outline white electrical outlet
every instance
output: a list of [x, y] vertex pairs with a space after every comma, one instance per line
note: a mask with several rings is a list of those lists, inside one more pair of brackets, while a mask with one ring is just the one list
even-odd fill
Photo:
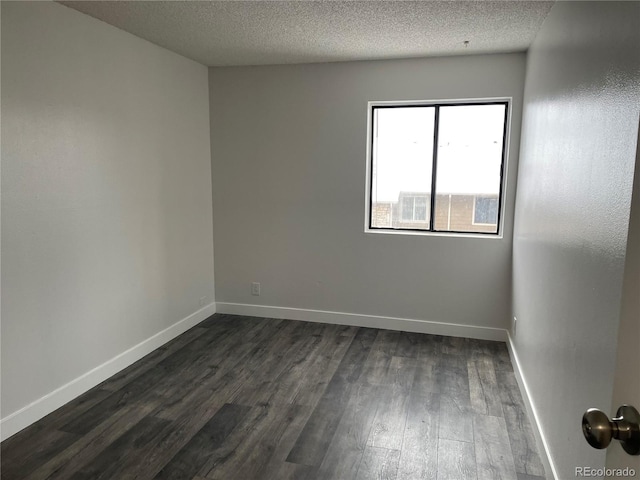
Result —
[[251, 294], [255, 296], [260, 296], [261, 288], [260, 283], [258, 282], [252, 282], [251, 287]]
[[513, 327], [512, 332], [513, 330], [513, 335], [515, 338], [517, 327], [517, 318], [515, 315], [513, 318]]

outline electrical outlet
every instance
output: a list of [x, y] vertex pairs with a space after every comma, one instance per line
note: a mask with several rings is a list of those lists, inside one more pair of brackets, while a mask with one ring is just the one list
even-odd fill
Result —
[[252, 282], [251, 287], [251, 294], [255, 296], [260, 296], [261, 290], [261, 286], [259, 282]]
[[199, 306], [205, 306], [207, 297], [205, 296], [201, 297], [200, 296], [199, 302]]
[[517, 324], [517, 318], [515, 315], [513, 318], [513, 327], [512, 329], [514, 338], [516, 336]]

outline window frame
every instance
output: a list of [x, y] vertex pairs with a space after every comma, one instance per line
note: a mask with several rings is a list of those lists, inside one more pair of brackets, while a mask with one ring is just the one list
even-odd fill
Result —
[[[438, 236], [456, 236], [490, 238], [503, 238], [504, 220], [503, 214], [507, 187], [506, 183], [508, 166], [509, 138], [511, 119], [511, 110], [512, 97], [447, 100], [369, 101], [367, 105], [367, 137], [366, 160], [365, 211], [365, 233], [371, 233]], [[435, 213], [436, 195], [435, 186], [437, 175], [437, 153], [440, 107], [457, 106], [471, 106], [473, 105], [505, 105], [505, 113], [503, 132], [502, 157], [500, 172], [500, 183], [498, 197], [498, 217], [495, 232], [439, 230], [435, 229]], [[427, 224], [428, 229], [408, 228], [376, 227], [372, 226], [373, 186], [373, 156], [375, 136], [374, 113], [376, 109], [393, 108], [410, 108], [413, 107], [435, 107], [434, 134], [434, 141], [432, 159], [431, 188], [431, 198], [427, 202], [429, 214], [429, 220], [422, 222]], [[472, 225], [474, 219], [472, 215]]]

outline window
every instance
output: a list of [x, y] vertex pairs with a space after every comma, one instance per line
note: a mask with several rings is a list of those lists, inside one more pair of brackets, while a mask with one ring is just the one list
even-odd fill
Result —
[[402, 213], [401, 217], [403, 222], [423, 222], [427, 221], [427, 197], [423, 195], [418, 196], [412, 195], [406, 195], [401, 197]]
[[508, 111], [508, 101], [459, 103], [370, 103], [371, 126], [368, 204], [368, 226], [370, 230], [397, 230], [460, 233], [498, 234], [503, 192], [503, 179]]
[[479, 225], [497, 225], [498, 217], [498, 197], [486, 197], [476, 196], [475, 199], [474, 206], [473, 223]]

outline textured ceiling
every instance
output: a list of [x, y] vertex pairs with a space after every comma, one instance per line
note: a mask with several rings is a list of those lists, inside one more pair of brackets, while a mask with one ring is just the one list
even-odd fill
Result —
[[532, 1], [299, 1], [60, 1], [66, 5], [208, 66], [277, 64], [416, 57], [523, 51], [527, 49], [554, 2]]

